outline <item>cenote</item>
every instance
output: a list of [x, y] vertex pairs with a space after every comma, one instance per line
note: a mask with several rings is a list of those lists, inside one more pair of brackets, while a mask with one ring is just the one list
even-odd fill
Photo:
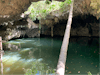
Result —
[[[5, 53], [2, 58], [3, 64], [3, 74], [6, 75], [17, 75], [15, 74], [22, 75], [29, 75], [25, 72], [27, 71], [30, 72], [30, 75], [38, 75], [44, 74], [49, 75], [47, 74], [51, 75], [55, 74], [55, 69], [56, 69], [59, 56], [61, 46], [63, 38], [59, 37], [51, 38], [45, 37], [41, 37], [43, 38], [27, 38], [17, 39], [9, 41], [6, 43], [4, 43], [4, 47], [3, 45], [5, 51], [3, 52]], [[99, 38], [80, 37], [71, 37], [70, 40], [67, 56], [66, 64], [66, 68], [65, 73], [68, 74], [86, 74], [90, 71], [93, 74], [97, 74], [99, 71], [99, 44], [98, 42]]]
[[[22, 0], [22, 2], [18, 0], [1, 0], [0, 5], [0, 57], [1, 66], [0, 64], [1, 69], [0, 74], [3, 75], [57, 75], [56, 70], [60, 53], [60, 51], [63, 39], [63, 35], [67, 39], [68, 36], [69, 41], [65, 42], [68, 43], [69, 42], [68, 47], [67, 56], [65, 56], [66, 60], [66, 64], [64, 64], [61, 60], [60, 70], [59, 70], [61, 74], [63, 65], [65, 65], [65, 75], [79, 75], [77, 74], [84, 75], [99, 75], [100, 72], [99, 61], [100, 54], [99, 49], [99, 31], [100, 17], [99, 15], [100, 11], [99, 7], [100, 5], [100, 1], [98, 0], [46, 0]], [[65, 51], [63, 50], [61, 59], [64, 59]], [[67, 45], [68, 44], [63, 43], [64, 44], [63, 49], [67, 49]], [[3, 51], [2, 48], [2, 39], [3, 41]], [[68, 29], [67, 32], [64, 30]], [[71, 31], [70, 28], [70, 24], [71, 26]], [[70, 39], [69, 38], [69, 34], [70, 35]], [[3, 53], [1, 52], [4, 51]]]

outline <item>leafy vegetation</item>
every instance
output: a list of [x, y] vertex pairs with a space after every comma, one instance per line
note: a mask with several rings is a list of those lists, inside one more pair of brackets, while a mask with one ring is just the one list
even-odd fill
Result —
[[55, 73], [55, 70], [50, 68], [48, 65], [48, 64], [41, 63], [38, 61], [34, 62], [33, 61], [32, 68], [30, 69], [25, 69], [25, 73], [26, 71], [25, 75], [36, 75], [39, 71], [39, 74], [48, 74]]
[[90, 71], [89, 70], [88, 75], [92, 75]]
[[51, 13], [50, 12], [58, 10], [62, 8], [64, 10], [63, 8], [70, 4], [71, 4], [71, 0], [65, 0], [64, 2], [52, 1], [52, 3], [51, 3], [47, 0], [48, 1], [44, 1], [32, 2], [32, 3], [28, 9], [25, 13], [30, 12], [31, 12], [29, 16], [33, 21], [37, 19], [36, 18], [40, 20], [41, 18], [45, 18], [47, 14]]

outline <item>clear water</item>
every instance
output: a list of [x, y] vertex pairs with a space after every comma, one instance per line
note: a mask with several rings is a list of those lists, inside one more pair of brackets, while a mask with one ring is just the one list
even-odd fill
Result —
[[71, 74], [69, 73], [73, 74], [77, 74], [77, 73], [81, 74], [85, 74], [90, 71], [92, 74], [97, 74], [99, 71], [99, 46], [98, 39], [94, 38], [90, 40], [89, 38], [78, 38], [80, 39], [76, 39], [78, 40], [74, 42], [70, 42], [69, 47], [67, 61], [66, 66], [66, 70], [67, 74]]
[[[60, 49], [62, 42], [62, 38], [29, 38], [27, 39], [18, 39], [9, 41], [6, 49], [2, 59], [3, 61], [3, 74], [13, 74], [24, 75], [27, 70], [31, 72], [30, 68], [31, 69], [33, 70], [33, 74], [37, 75], [44, 74], [51, 74], [51, 75], [55, 73], [55, 71], [57, 64], [60, 51]], [[66, 65], [66, 71], [65, 69], [66, 74], [86, 74], [90, 71], [93, 74], [97, 74], [99, 71], [99, 47], [98, 38], [71, 38], [70, 41], [69, 45], [67, 58]]]

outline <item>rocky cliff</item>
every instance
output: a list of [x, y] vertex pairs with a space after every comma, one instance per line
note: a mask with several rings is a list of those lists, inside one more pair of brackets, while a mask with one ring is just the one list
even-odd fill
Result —
[[[69, 11], [59, 12], [61, 10], [54, 11], [47, 15], [46, 18], [46, 19], [37, 20], [33, 22], [29, 17], [22, 19], [20, 16], [23, 12], [27, 10], [28, 6], [34, 1], [39, 1], [37, 0], [22, 0], [24, 1], [18, 0], [1, 0], [0, 5], [0, 36], [2, 36], [4, 40], [9, 40], [14, 38], [27, 37], [38, 37], [40, 36], [39, 32], [40, 32], [38, 27], [41, 25], [41, 34], [46, 35], [51, 35], [51, 28], [53, 25], [53, 34], [56, 35], [62, 36], [64, 35], [64, 31], [67, 23], [68, 15]], [[98, 7], [100, 6], [100, 2], [97, 0], [98, 1], [97, 3], [92, 0], [75, 0], [74, 3], [73, 20], [71, 32], [71, 36], [94, 36], [98, 37], [99, 35], [99, 17], [100, 12], [99, 11], [100, 9]], [[64, 9], [66, 10], [70, 9], [68, 8]], [[95, 3], [95, 8], [94, 6]]]

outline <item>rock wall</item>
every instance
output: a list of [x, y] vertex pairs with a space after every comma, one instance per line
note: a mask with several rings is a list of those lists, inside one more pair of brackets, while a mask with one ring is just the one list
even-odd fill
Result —
[[[0, 28], [0, 36], [4, 37], [3, 38], [3, 40], [9, 40], [22, 37], [26, 37], [30, 38], [39, 37], [40, 35], [38, 27], [38, 24], [33, 23], [33, 22], [29, 17], [28, 19], [24, 19], [16, 21], [13, 21], [15, 22], [11, 25], [12, 24], [5, 25], [1, 25]], [[26, 22], [26, 20], [27, 20], [27, 21]]]
[[[99, 37], [99, 20], [95, 19], [97, 18], [91, 15], [87, 15], [79, 16], [81, 15], [74, 17], [73, 16], [73, 20], [71, 30], [71, 36], [82, 36], [95, 37]], [[67, 22], [67, 20], [63, 20], [63, 21], [58, 22], [60, 23], [54, 24], [54, 28], [53, 31], [55, 37], [55, 35], [60, 36], [64, 36], [66, 26]], [[42, 33], [40, 34], [47, 35], [51, 35], [51, 27], [47, 27], [47, 25], [43, 25]]]
[[[67, 22], [69, 11], [68, 12], [69, 8], [70, 7], [66, 7], [65, 11], [66, 9], [67, 11], [62, 12], [64, 13], [58, 12], [61, 10], [54, 11], [47, 15], [46, 18], [47, 19], [41, 19], [38, 23], [38, 24], [34, 23], [32, 20], [27, 17], [28, 18], [21, 19], [20, 15], [25, 11], [26, 11], [28, 7], [31, 3], [33, 1], [40, 1], [38, 0], [22, 0], [24, 1], [18, 0], [1, 0], [0, 5], [0, 36], [2, 36], [4, 40], [9, 40], [14, 38], [27, 37], [38, 37], [40, 36], [39, 31], [39, 25], [40, 23], [41, 25], [41, 34], [46, 35], [51, 35], [51, 31], [50, 27], [53, 26], [54, 26], [54, 35], [56, 35], [63, 36], [64, 34], [65, 29]], [[97, 36], [98, 38], [99, 34], [99, 20], [98, 20], [100, 16], [98, 15], [100, 14], [96, 13], [97, 11], [98, 10], [94, 9], [90, 6], [91, 2], [91, 0], [75, 0], [74, 4], [73, 19], [74, 23], [73, 21], [71, 31], [71, 36]], [[89, 16], [87, 15], [92, 15], [93, 17], [88, 18]], [[88, 21], [89, 20], [91, 21]]]
[[[20, 19], [21, 17], [20, 18], [21, 13], [22, 13], [27, 10], [28, 7], [30, 6], [31, 2], [36, 2], [41, 0], [0, 0], [0, 24], [4, 22], [12, 21], [13, 19], [13, 21], [16, 20]], [[59, 1], [61, 0], [57, 0]], [[64, 0], [62, 0], [62, 1], [63, 1]]]

